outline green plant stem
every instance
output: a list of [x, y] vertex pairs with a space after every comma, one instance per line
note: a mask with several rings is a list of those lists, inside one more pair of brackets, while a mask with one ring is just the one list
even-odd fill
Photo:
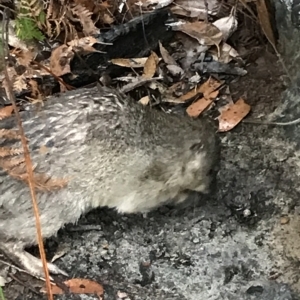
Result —
[[5, 300], [4, 294], [1, 286], [0, 287], [0, 300]]

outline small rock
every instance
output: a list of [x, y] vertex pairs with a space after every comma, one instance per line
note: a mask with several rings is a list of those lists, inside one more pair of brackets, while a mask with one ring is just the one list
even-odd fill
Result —
[[251, 214], [251, 210], [247, 209], [246, 208], [243, 212], [244, 217], [248, 217], [251, 216], [252, 212]]
[[288, 216], [284, 216], [280, 218], [280, 223], [281, 225], [285, 225], [289, 223], [290, 222], [290, 218]]

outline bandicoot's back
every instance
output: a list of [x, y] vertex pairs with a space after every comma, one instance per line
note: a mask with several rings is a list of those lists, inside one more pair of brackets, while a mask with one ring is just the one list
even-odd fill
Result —
[[[170, 201], [179, 202], [186, 200], [188, 189], [207, 193], [211, 178], [210, 173], [217, 159], [217, 147], [214, 129], [208, 120], [191, 120], [187, 117], [171, 115], [143, 106], [108, 88], [92, 88], [68, 92], [58, 97], [51, 97], [41, 109], [37, 110], [32, 107], [21, 114], [24, 128], [36, 173], [49, 175], [52, 179], [43, 183], [51, 191], [37, 192], [43, 237], [49, 237], [55, 234], [64, 224], [76, 221], [82, 214], [95, 207], [104, 206], [115, 208], [122, 213], [146, 212]], [[27, 185], [1, 171], [0, 176], [1, 187], [0, 202], [0, 249], [16, 259], [31, 273], [38, 274], [42, 271], [39, 261], [22, 250], [24, 246], [36, 243], [36, 231], [29, 189]], [[26, 174], [22, 164], [12, 168], [12, 157], [1, 160], [2, 167], [6, 168], [17, 177]], [[21, 147], [20, 139], [2, 139], [1, 147]], [[14, 118], [0, 120], [0, 129], [16, 129]], [[55, 273], [60, 271], [56, 266], [49, 264], [49, 270]], [[56, 189], [63, 180], [67, 180], [67, 186]]]

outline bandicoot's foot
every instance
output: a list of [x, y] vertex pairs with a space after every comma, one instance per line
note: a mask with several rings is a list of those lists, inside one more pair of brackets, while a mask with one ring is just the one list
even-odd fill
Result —
[[[19, 264], [23, 266], [26, 271], [27, 271], [34, 276], [44, 278], [44, 271], [42, 261], [25, 251], [18, 253]], [[59, 274], [67, 276], [69, 275], [64, 271], [59, 268], [55, 265], [51, 263], [47, 263], [48, 269], [51, 274], [59, 275]]]
[[[30, 274], [36, 277], [44, 278], [44, 272], [42, 262], [41, 260], [35, 257], [21, 248], [11, 243], [1, 243], [0, 248], [3, 252], [12, 262], [21, 267], [25, 270]], [[63, 275], [68, 276], [68, 274], [53, 264], [51, 263], [47, 263], [48, 269], [51, 274], [59, 274]]]

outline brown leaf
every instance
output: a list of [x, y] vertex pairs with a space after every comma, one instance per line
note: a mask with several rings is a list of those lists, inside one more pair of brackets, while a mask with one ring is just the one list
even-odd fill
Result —
[[74, 57], [74, 53], [72, 52], [72, 48], [65, 45], [61, 45], [61, 46], [52, 51], [52, 53], [50, 59], [50, 68], [53, 73], [57, 76], [61, 76], [67, 74], [71, 72], [70, 66], [70, 62], [73, 57]]
[[[94, 281], [87, 279], [74, 278], [64, 282], [65, 285], [69, 288], [69, 292], [75, 294], [95, 294], [100, 297], [102, 297], [104, 290], [102, 285]], [[65, 292], [59, 287], [55, 285], [52, 285], [51, 288], [52, 288], [52, 292], [54, 295], [65, 294]]]
[[175, 0], [175, 5], [171, 6], [171, 11], [175, 14], [192, 18], [197, 18], [199, 21], [199, 19], [204, 20], [206, 19], [208, 14], [211, 15], [215, 15], [218, 11], [219, 13], [221, 3], [217, 0], [208, 0], [210, 1], [204, 0]]
[[92, 14], [88, 9], [80, 4], [76, 4], [71, 10], [73, 14], [78, 16], [81, 24], [83, 28], [83, 31], [85, 35], [90, 35], [97, 34], [99, 33], [99, 29], [95, 26], [91, 18]]
[[8, 105], [10, 106], [6, 106], [0, 109], [0, 120], [4, 119], [11, 116], [13, 111], [14, 110], [12, 105]]
[[165, 63], [169, 65], [177, 65], [176, 61], [175, 60], [163, 46], [159, 40], [159, 47], [161, 55]]
[[108, 24], [108, 25], [112, 24], [115, 20], [112, 16], [106, 13], [104, 14], [103, 15], [101, 19], [104, 24]]
[[40, 91], [38, 84], [36, 80], [30, 79], [28, 83], [30, 85], [31, 89], [31, 97], [34, 101], [35, 102], [39, 102], [43, 103], [43, 97]]
[[138, 102], [145, 106], [149, 104], [150, 100], [149, 96], [148, 95], [143, 97], [138, 101]]
[[215, 48], [211, 48], [209, 51], [210, 54], [212, 54], [214, 60], [228, 64], [226, 63], [228, 63], [233, 59], [231, 58], [235, 58], [239, 56], [239, 53], [233, 48], [228, 44], [224, 43], [223, 42], [221, 46], [219, 49]]
[[190, 105], [187, 109], [186, 111], [189, 116], [192, 117], [198, 117], [205, 109], [209, 107], [209, 106], [215, 99], [218, 96], [219, 92], [220, 91], [214, 91], [209, 95], [205, 97], [203, 97]]
[[127, 93], [132, 90], [138, 87], [145, 85], [146, 83], [150, 83], [156, 80], [162, 79], [161, 77], [157, 77], [149, 78], [142, 76], [140, 76], [138, 77], [131, 81], [133, 82], [127, 84], [123, 86], [120, 90], [123, 93]]
[[250, 106], [246, 103], [245, 103], [244, 99], [240, 98], [236, 103], [232, 105], [228, 105], [226, 109], [222, 110], [220, 116], [218, 117], [219, 123], [219, 131], [221, 132], [225, 132], [230, 130], [236, 126], [250, 111]]
[[205, 97], [209, 96], [212, 92], [218, 89], [223, 83], [224, 82], [220, 82], [213, 78], [209, 78], [207, 81], [202, 84], [198, 84], [197, 87], [194, 88], [187, 93], [181, 96], [180, 99], [182, 101], [187, 101], [191, 99], [197, 95], [201, 93], [202, 93], [204, 97]]
[[146, 57], [142, 57], [144, 58], [131, 58], [127, 59], [123, 58], [111, 59], [111, 62], [116, 65], [124, 67], [133, 68], [140, 68], [144, 67], [146, 62], [149, 59]]
[[16, 55], [17, 60], [19, 64], [24, 66], [29, 67], [31, 62], [34, 58], [34, 53], [28, 50], [27, 51], [23, 50], [19, 50], [14, 52], [15, 56]]
[[27, 88], [26, 77], [23, 73], [22, 75], [16, 76], [16, 77], [13, 83], [13, 87], [14, 91], [21, 92], [22, 90], [26, 90]]
[[151, 55], [150, 55], [145, 63], [143, 74], [142, 76], [149, 79], [153, 77], [156, 71], [157, 66], [159, 61], [159, 59], [155, 52], [151, 51]]
[[[92, 36], [87, 36], [79, 39], [75, 39], [67, 43], [68, 46], [77, 47], [93, 46], [94, 44], [98, 42], [96, 38]], [[95, 49], [94, 50], [95, 52]]]
[[269, 10], [267, 6], [267, 4], [265, 0], [258, 0], [256, 1], [255, 2], [259, 20], [261, 27], [264, 33], [268, 40], [273, 46], [274, 48], [276, 45], [276, 40], [274, 34], [273, 27], [271, 22]]
[[217, 27], [210, 23], [203, 22], [197, 21], [198, 22], [189, 23], [189, 22], [176, 26], [173, 27], [173, 30], [181, 31], [182, 32], [197, 40], [201, 45], [205, 45], [210, 46], [214, 45], [218, 46], [222, 40], [223, 36], [221, 32]]
[[168, 65], [166, 66], [168, 71], [169, 71], [172, 76], [182, 76], [184, 73], [183, 69], [177, 65]]

